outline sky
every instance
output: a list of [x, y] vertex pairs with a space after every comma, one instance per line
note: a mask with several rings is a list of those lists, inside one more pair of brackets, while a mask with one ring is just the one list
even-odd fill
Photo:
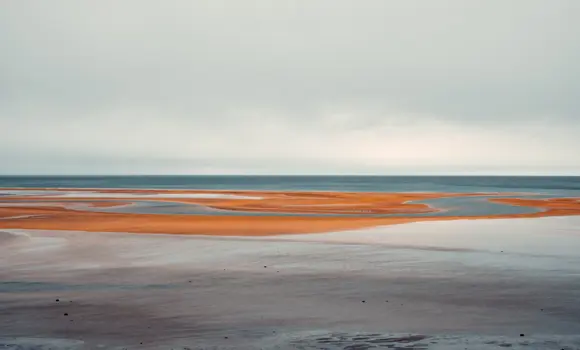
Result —
[[361, 174], [390, 175], [473, 174], [580, 175], [580, 0], [429, 0], [312, 0], [278, 1], [114, 0], [3, 0], [0, 4], [0, 174]]

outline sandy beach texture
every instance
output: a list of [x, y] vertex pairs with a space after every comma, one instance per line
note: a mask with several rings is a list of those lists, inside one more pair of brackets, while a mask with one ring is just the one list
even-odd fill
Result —
[[[541, 208], [540, 212], [478, 216], [459, 216], [417, 217], [410, 214], [434, 212], [438, 210], [424, 204], [408, 202], [442, 198], [477, 196], [481, 193], [359, 193], [337, 192], [211, 191], [129, 190], [61, 189], [33, 189], [51, 191], [49, 195], [12, 196], [3, 198], [0, 209], [0, 228], [63, 230], [107, 232], [152, 233], [229, 236], [259, 236], [330, 232], [422, 221], [468, 219], [523, 218], [550, 216], [580, 215], [580, 201], [575, 198], [536, 199], [514, 198], [495, 198], [490, 201], [507, 205]], [[82, 206], [107, 207], [125, 205], [135, 202], [138, 195], [148, 202], [166, 202], [203, 205], [211, 208], [235, 211], [271, 213], [270, 216], [248, 215], [231, 216], [213, 215], [137, 214], [89, 211], [74, 207], [75, 202], [82, 202]], [[272, 215], [277, 213], [330, 214], [344, 214], [339, 217], [294, 216]], [[378, 217], [360, 216], [360, 214], [404, 214], [396, 217]], [[63, 195], [74, 190], [74, 196]]]

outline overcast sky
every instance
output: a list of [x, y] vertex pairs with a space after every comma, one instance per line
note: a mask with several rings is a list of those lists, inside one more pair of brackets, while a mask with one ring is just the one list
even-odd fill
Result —
[[2, 0], [0, 4], [0, 174], [476, 174], [580, 174], [580, 0], [372, 0], [232, 1], [156, 0]]

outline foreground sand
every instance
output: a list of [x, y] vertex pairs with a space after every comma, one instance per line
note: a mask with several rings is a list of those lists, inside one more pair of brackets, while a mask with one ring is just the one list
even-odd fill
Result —
[[[75, 192], [89, 191], [114, 194], [114, 197], [104, 197], [98, 199], [87, 197], [68, 198], [44, 196], [10, 197], [10, 203], [17, 203], [25, 200], [28, 206], [0, 207], [0, 228], [43, 229], [106, 232], [153, 233], [229, 236], [258, 236], [328, 232], [423, 221], [466, 219], [478, 219], [580, 215], [580, 203], [578, 199], [564, 198], [545, 200], [510, 198], [499, 198], [491, 200], [503, 204], [541, 208], [543, 212], [486, 216], [408, 217], [362, 217], [354, 215], [349, 217], [258, 216], [175, 215], [106, 213], [75, 210], [63, 206], [70, 202], [84, 200], [95, 206], [111, 206], [133, 202], [134, 198], [123, 198], [122, 194], [191, 194], [218, 193], [218, 191], [100, 190], [75, 190]], [[430, 199], [482, 195], [475, 193], [361, 193], [325, 192], [275, 192], [253, 191], [219, 191], [220, 194], [260, 197], [261, 199], [185, 198], [147, 198], [147, 201], [165, 201], [200, 204], [221, 209], [245, 211], [311, 213], [332, 213], [351, 214], [364, 213], [387, 214], [391, 213], [406, 214], [431, 212], [435, 210], [423, 204], [411, 204], [406, 202]], [[56, 203], [34, 206], [34, 200], [52, 200]]]
[[[0, 349], [106, 350], [194, 350], [396, 349], [494, 349], [545, 350], [580, 349], [580, 341], [567, 341], [566, 335], [577, 337], [580, 333], [580, 278], [580, 259], [575, 248], [580, 245], [580, 217], [561, 218], [486, 220], [462, 220], [398, 225], [330, 234], [264, 237], [250, 239], [90, 232], [22, 230], [4, 233], [7, 240], [0, 244]], [[19, 337], [22, 347], [1, 337]], [[68, 345], [78, 340], [82, 346]]]

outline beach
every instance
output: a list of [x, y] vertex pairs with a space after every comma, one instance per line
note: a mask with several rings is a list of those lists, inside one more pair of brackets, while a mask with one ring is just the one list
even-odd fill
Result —
[[[320, 185], [283, 185], [289, 189], [244, 188], [245, 178], [230, 186], [244, 189], [190, 188], [142, 188], [50, 187], [51, 179], [45, 179], [46, 186], [4, 186], [0, 191], [0, 346], [10, 349], [76, 350], [119, 349], [271, 350], [450, 349], [580, 349], [579, 292], [580, 192], [558, 189], [515, 187], [449, 186], [442, 188], [425, 186], [422, 192], [405, 186], [388, 191], [360, 191], [368, 182], [349, 184], [320, 179]], [[77, 180], [94, 183], [94, 178]]]
[[580, 350], [580, 0], [300, 1], [77, 0], [43, 1], [4, 0], [0, 6], [0, 330], [1, 350]]
[[297, 349], [370, 349], [374, 348], [429, 349], [576, 349], [580, 346], [577, 296], [580, 292], [577, 247], [579, 222], [577, 217], [530, 219], [464, 220], [415, 223], [337, 233], [268, 237], [214, 237], [33, 230], [9, 230], [12, 240], [1, 248], [0, 325], [9, 344], [21, 343], [31, 348], [38, 343], [57, 349]]
[[[0, 200], [0, 228], [65, 230], [103, 232], [155, 233], [174, 234], [234, 236], [261, 236], [306, 233], [319, 233], [424, 221], [470, 219], [526, 218], [552, 216], [580, 215], [580, 198], [518, 198], [518, 194], [511, 194], [512, 198], [499, 198], [510, 193], [406, 193], [269, 191], [233, 191], [102, 189], [58, 189], [36, 188], [26, 190], [7, 188], [5, 192], [9, 194]], [[498, 204], [495, 212], [485, 208], [476, 215], [468, 213], [456, 215], [447, 209], [433, 207], [425, 202], [446, 199], [466, 199], [472, 202], [461, 202], [462, 206], [481, 205], [485, 201]], [[154, 204], [183, 205], [192, 212], [156, 212]], [[121, 211], [144, 200], [151, 210], [128, 212]], [[524, 211], [516, 212], [505, 211], [510, 207], [522, 207]], [[114, 209], [106, 212], [97, 209]]]

